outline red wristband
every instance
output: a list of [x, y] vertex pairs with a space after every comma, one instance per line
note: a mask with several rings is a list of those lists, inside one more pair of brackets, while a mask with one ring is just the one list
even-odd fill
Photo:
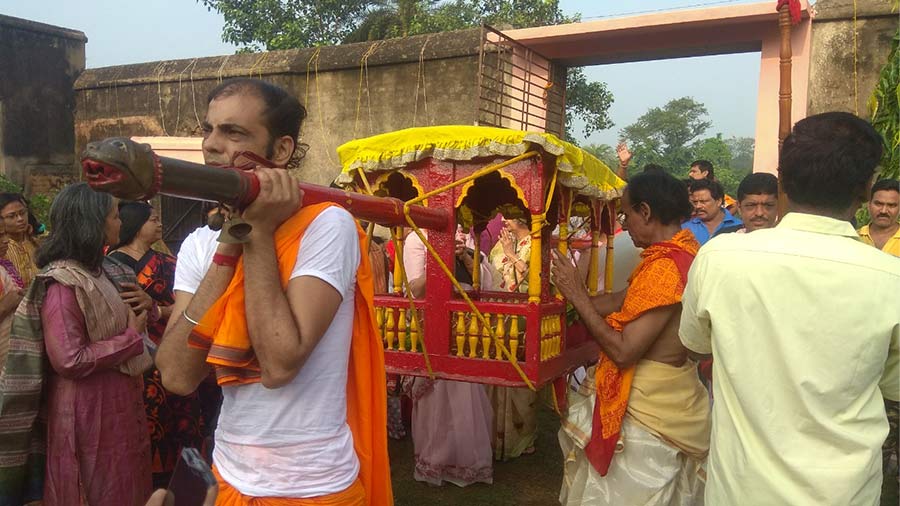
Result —
[[235, 267], [241, 257], [239, 255], [235, 256], [226, 255], [218, 253], [215, 253], [213, 257], [212, 262], [217, 265], [224, 266]]

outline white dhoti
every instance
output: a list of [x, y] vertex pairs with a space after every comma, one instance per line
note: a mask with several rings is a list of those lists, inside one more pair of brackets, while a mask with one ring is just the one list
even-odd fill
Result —
[[685, 506], [702, 505], [705, 475], [704, 464], [708, 449], [710, 424], [708, 397], [697, 375], [695, 363], [689, 362], [679, 368], [651, 361], [642, 361], [637, 365], [631, 391], [628, 409], [622, 425], [619, 441], [607, 475], [602, 477], [587, 459], [583, 449], [590, 440], [596, 394], [593, 368], [588, 370], [588, 375], [577, 392], [569, 392], [568, 412], [558, 436], [565, 460], [560, 502], [563, 506], [590, 506], [613, 505], [644, 506]]

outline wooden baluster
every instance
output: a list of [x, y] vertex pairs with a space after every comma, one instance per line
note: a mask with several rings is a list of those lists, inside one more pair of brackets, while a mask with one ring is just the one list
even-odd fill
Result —
[[419, 321], [418, 319], [419, 315], [418, 311], [410, 310], [411, 317], [410, 322], [410, 330], [411, 352], [418, 352], [419, 330]]
[[490, 357], [491, 331], [490, 333], [491, 325], [491, 315], [488, 313], [484, 313], [484, 317], [487, 324], [482, 327], [482, 359], [489, 359]]
[[553, 320], [554, 331], [555, 335], [554, 348], [554, 356], [560, 355], [561, 351], [561, 317], [555, 317]]
[[468, 334], [469, 351], [468, 356], [470, 358], [475, 358], [477, 355], [477, 346], [480, 335], [478, 318], [476, 313], [471, 313]]
[[[502, 342], [505, 346], [505, 337], [506, 333], [505, 324], [505, 316], [498, 313], [497, 317], [497, 321], [495, 331], [495, 335], [500, 344]], [[501, 346], [495, 343], [495, 360], [502, 360], [503, 358], [501, 350]]]
[[464, 350], [466, 327], [465, 324], [465, 316], [463, 312], [457, 312], [456, 335], [456, 341], [457, 347], [456, 356], [461, 357], [463, 356]]
[[384, 341], [385, 336], [384, 335], [384, 331], [383, 327], [384, 323], [384, 307], [376, 307], [376, 322], [377, 332], [380, 338]]
[[401, 351], [406, 351], [407, 332], [406, 309], [399, 309], [399, 314], [397, 326], [398, 334], [398, 349]]
[[542, 318], [540, 322], [540, 332], [539, 337], [540, 351], [539, 355], [540, 361], [544, 361], [546, 359], [547, 347], [546, 345], [547, 341], [547, 322], [546, 318]]
[[517, 353], [519, 345], [519, 317], [513, 314], [510, 326], [509, 339], [509, 351], [511, 356], [514, 361], [518, 361]]
[[387, 345], [387, 349], [392, 350], [394, 349], [395, 326], [394, 313], [394, 308], [385, 308], [386, 312], [385, 331]]

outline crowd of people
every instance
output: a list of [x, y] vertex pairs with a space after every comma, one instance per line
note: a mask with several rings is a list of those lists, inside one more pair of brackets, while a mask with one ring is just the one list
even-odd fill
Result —
[[[402, 253], [369, 241], [357, 220], [335, 204], [302, 205], [302, 193], [284, 169], [295, 154], [305, 109], [291, 94], [259, 79], [226, 80], [209, 93], [202, 152], [207, 165], [227, 166], [243, 151], [272, 162], [257, 170], [261, 194], [240, 216], [253, 227], [246, 243], [217, 242], [219, 232], [204, 225], [185, 239], [176, 258], [165, 249], [159, 215], [149, 203], [119, 201], [80, 182], [62, 189], [52, 205], [46, 234], [21, 195], [0, 193], [0, 505], [166, 505], [165, 492], [184, 448], [197, 448], [210, 464], [218, 485], [208, 489], [207, 506], [393, 505], [387, 438], [413, 436], [415, 479], [432, 485], [493, 483], [493, 464], [535, 452], [539, 395], [531, 390], [420, 378], [397, 378], [385, 389], [384, 359], [371, 297], [392, 287], [393, 262], [403, 262], [404, 288], [415, 298], [425, 294], [426, 245], [415, 232], [406, 236]], [[561, 505], [878, 504], [883, 480], [897, 480], [897, 402], [900, 398], [900, 306], [890, 301], [900, 290], [900, 187], [895, 179], [874, 181], [883, 142], [869, 124], [847, 113], [826, 113], [800, 120], [784, 143], [779, 166], [787, 214], [779, 216], [779, 180], [764, 172], [746, 176], [731, 200], [705, 160], [693, 162], [686, 182], [653, 165], [629, 179], [621, 199], [616, 242], [628, 240], [635, 253], [611, 294], [592, 295], [586, 290], [584, 260], [552, 251], [551, 279], [602, 350], [594, 365], [576, 374], [558, 434], [564, 470]], [[527, 292], [532, 229], [526, 217], [499, 218], [488, 241], [457, 231], [456, 279], [495, 292]], [[870, 223], [855, 231], [855, 211], [866, 201]], [[631, 155], [621, 146], [622, 175]]]

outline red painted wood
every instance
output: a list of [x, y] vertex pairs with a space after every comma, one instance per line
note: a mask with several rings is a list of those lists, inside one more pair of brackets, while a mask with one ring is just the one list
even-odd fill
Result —
[[[526, 386], [513, 366], [505, 360], [459, 357], [452, 351], [456, 346], [454, 312], [470, 313], [470, 307], [455, 290], [435, 259], [428, 255], [426, 259], [426, 296], [413, 302], [425, 321], [420, 329], [420, 340], [424, 340], [435, 378], [509, 386]], [[524, 346], [524, 360], [519, 361], [519, 365], [533, 384], [539, 387], [576, 368], [596, 361], [600, 349], [581, 326], [561, 329], [560, 355], [544, 362], [540, 361], [541, 318], [554, 314], [565, 322], [565, 303], [552, 296], [549, 289], [549, 276], [541, 275], [542, 286], [540, 303], [528, 303], [528, 294], [484, 291], [467, 293], [482, 313], [520, 316], [525, 318], [524, 329], [520, 329], [519, 346]], [[547, 166], [540, 157], [518, 162], [502, 169], [504, 173], [514, 178], [528, 204], [527, 209], [532, 215], [544, 213], [553, 166]], [[428, 192], [465, 177], [486, 166], [502, 160], [501, 157], [463, 162], [442, 161], [427, 159], [408, 165], [405, 171], [414, 176], [424, 191]], [[428, 240], [449, 268], [454, 269], [456, 205], [464, 191], [461, 186], [428, 198], [428, 210], [443, 210], [452, 217], [448, 225], [428, 230]], [[387, 372], [404, 375], [427, 376], [424, 357], [421, 352], [385, 350]], [[548, 223], [541, 231], [542, 273], [549, 272], [549, 250], [557, 244], [551, 234], [558, 219], [554, 202], [546, 218]], [[408, 310], [410, 302], [404, 295], [380, 295], [375, 298], [376, 307], [402, 308]], [[369, 181], [375, 181], [380, 174], [371, 174]], [[496, 354], [492, 345], [491, 356]]]

